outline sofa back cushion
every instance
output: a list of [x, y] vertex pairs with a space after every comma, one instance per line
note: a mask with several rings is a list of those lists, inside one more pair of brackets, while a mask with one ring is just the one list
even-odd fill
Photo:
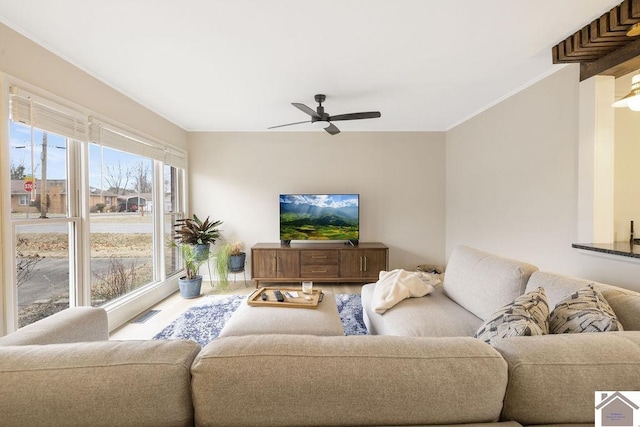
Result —
[[509, 368], [509, 383], [505, 397], [502, 419], [516, 421], [523, 425], [594, 423], [595, 391], [628, 390], [640, 390], [640, 332], [633, 332], [570, 334], [507, 338], [498, 342], [494, 346], [507, 361]]
[[445, 293], [454, 301], [484, 321], [500, 308], [510, 303], [517, 297], [523, 294], [529, 278], [533, 272], [537, 271], [537, 267], [527, 263], [505, 258], [465, 246], [457, 246], [452, 252], [445, 271], [443, 285]]
[[190, 366], [200, 349], [199, 345], [191, 341], [179, 340], [175, 341], [113, 341], [67, 344], [12, 346], [0, 346], [0, 412], [3, 425], [18, 426], [52, 425], [67, 426], [96, 426], [119, 425], [154, 426], [167, 425], [184, 426], [193, 425], [193, 412], [190, 385]]
[[472, 337], [446, 338], [431, 338], [376, 336], [249, 335], [218, 338], [203, 348], [192, 367], [192, 383], [196, 425], [206, 426], [251, 425], [411, 425], [474, 423], [497, 421], [501, 410], [507, 379], [507, 364], [493, 348]]
[[96, 341], [108, 341], [108, 319], [106, 310], [102, 308], [81, 306], [83, 307], [71, 307], [23, 327], [12, 333], [0, 338], [0, 346], [20, 345], [51, 344]]
[[552, 311], [561, 300], [589, 284], [593, 284], [595, 288], [600, 291], [602, 295], [613, 310], [618, 320], [622, 325], [625, 330], [640, 330], [640, 293], [622, 288], [593, 281], [554, 273], [544, 272], [539, 271], [532, 274], [526, 288], [526, 292], [543, 286], [547, 295], [550, 310]]

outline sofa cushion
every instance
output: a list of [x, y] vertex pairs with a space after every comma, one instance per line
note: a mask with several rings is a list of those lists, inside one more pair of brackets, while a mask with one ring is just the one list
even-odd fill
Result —
[[589, 284], [560, 301], [553, 310], [550, 316], [550, 332], [555, 334], [562, 333], [601, 332], [623, 330], [623, 328], [619, 323], [615, 314], [610, 306], [600, 292], [594, 288], [594, 284]]
[[567, 334], [508, 338], [498, 342], [493, 346], [502, 354], [509, 366], [509, 380], [501, 419], [516, 421], [523, 425], [594, 423], [595, 392], [609, 390], [640, 390], [640, 332], [613, 332], [604, 334]]
[[489, 422], [498, 420], [507, 381], [507, 364], [494, 349], [470, 337], [446, 338], [430, 338], [375, 336], [345, 336], [339, 337], [300, 335], [251, 336], [218, 338], [204, 347], [192, 366], [192, 385], [196, 425], [208, 426], [253, 425], [419, 425]]
[[554, 308], [563, 298], [575, 292], [579, 289], [591, 283], [595, 285], [595, 289], [600, 291], [615, 313], [624, 330], [640, 330], [640, 316], [637, 315], [640, 311], [640, 293], [626, 289], [585, 279], [552, 273], [540, 271], [533, 273], [526, 288], [526, 292], [539, 287], [544, 287], [550, 308]]
[[596, 288], [600, 291], [615, 313], [618, 320], [625, 330], [629, 330], [640, 331], [640, 299], [640, 293], [614, 286], [605, 284], [598, 286], [596, 283]]
[[77, 342], [100, 341], [108, 341], [108, 317], [105, 309], [101, 308], [84, 306], [68, 308], [31, 324], [23, 327], [12, 333], [0, 338], [0, 346], [67, 343]]
[[373, 335], [416, 336], [427, 337], [443, 337], [464, 336], [471, 337], [483, 321], [444, 295], [442, 286], [435, 286], [432, 293], [423, 297], [405, 299], [383, 314], [378, 314], [373, 310], [371, 302], [375, 284], [367, 284], [362, 287], [361, 294], [364, 321], [369, 333]]
[[50, 425], [55, 426], [114, 426], [119, 425], [154, 426], [169, 425], [182, 426], [193, 425], [193, 414], [190, 381], [190, 367], [201, 346], [191, 341], [177, 340], [173, 341], [113, 341], [65, 344], [13, 346], [0, 346], [0, 412], [3, 425], [18, 426]]
[[474, 336], [482, 340], [491, 345], [500, 340], [508, 337], [519, 336], [546, 335], [549, 331], [549, 311], [543, 287], [515, 298], [513, 302], [506, 305], [491, 315], [478, 330]]
[[484, 320], [501, 307], [511, 302], [518, 296], [523, 294], [528, 280], [531, 275], [538, 268], [530, 264], [505, 258], [464, 246], [457, 246], [452, 252], [445, 271], [443, 286], [445, 293], [454, 301], [478, 317]]

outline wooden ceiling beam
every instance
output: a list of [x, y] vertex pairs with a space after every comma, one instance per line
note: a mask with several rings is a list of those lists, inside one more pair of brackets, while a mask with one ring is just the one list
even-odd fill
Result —
[[581, 63], [580, 72], [580, 82], [596, 75], [607, 75], [617, 77], [623, 76], [636, 70], [640, 69], [640, 37], [625, 46], [616, 50], [609, 54], [595, 61]]
[[640, 18], [640, 0], [627, 0], [631, 5], [631, 17], [634, 18]]
[[599, 53], [603, 56], [609, 53], [620, 45], [616, 44], [613, 45], [605, 43], [584, 43], [583, 40], [581, 30], [571, 36], [571, 51], [579, 51], [593, 53]]
[[588, 63], [597, 61], [612, 54], [616, 51], [625, 47], [638, 38], [626, 36], [629, 29], [635, 24], [640, 22], [640, 0], [624, 0], [623, 2], [565, 39], [552, 48], [552, 57], [553, 63], [569, 63], [574, 62]]
[[629, 0], [625, 0], [625, 1], [611, 10], [609, 14], [610, 18], [611, 26], [617, 30], [621, 30], [625, 28], [628, 28], [634, 24], [640, 22], [640, 18], [633, 18], [631, 10], [631, 3]]
[[[590, 36], [590, 40], [595, 43], [599, 41], [619, 41], [625, 43], [629, 42], [629, 38], [630, 37], [626, 36], [626, 32], [622, 33], [615, 33], [608, 31], [608, 28], [606, 24], [601, 22], [601, 19], [597, 19], [590, 24], [590, 30], [589, 34]], [[605, 21], [609, 21], [606, 18]]]
[[580, 43], [581, 47], [611, 47], [616, 48], [622, 46], [626, 44], [625, 42], [612, 40], [607, 40], [591, 41], [589, 25], [579, 30], [580, 36]]

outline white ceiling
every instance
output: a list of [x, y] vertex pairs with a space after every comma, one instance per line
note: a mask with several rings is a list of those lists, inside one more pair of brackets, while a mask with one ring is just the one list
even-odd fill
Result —
[[[179, 0], [0, 0], [0, 21], [183, 128], [192, 131], [264, 131], [268, 126], [305, 120], [309, 117], [289, 104], [298, 101], [315, 109], [314, 93], [326, 93], [325, 110], [332, 115], [362, 111], [380, 110], [383, 118], [335, 123], [344, 131], [426, 131], [447, 129], [562, 67], [551, 63], [551, 47], [617, 4], [622, 0], [383, 0]], [[308, 130], [307, 125], [279, 129]]]

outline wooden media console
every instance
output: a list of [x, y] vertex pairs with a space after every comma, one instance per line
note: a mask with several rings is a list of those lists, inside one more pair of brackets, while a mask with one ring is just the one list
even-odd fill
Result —
[[294, 282], [311, 281], [315, 282], [358, 283], [374, 282], [378, 280], [380, 271], [388, 270], [388, 247], [381, 243], [376, 242], [366, 243], [361, 242], [356, 246], [347, 245], [340, 243], [293, 243], [289, 245], [284, 245], [277, 243], [259, 243], [251, 248], [252, 278], [258, 287], [261, 282]]

